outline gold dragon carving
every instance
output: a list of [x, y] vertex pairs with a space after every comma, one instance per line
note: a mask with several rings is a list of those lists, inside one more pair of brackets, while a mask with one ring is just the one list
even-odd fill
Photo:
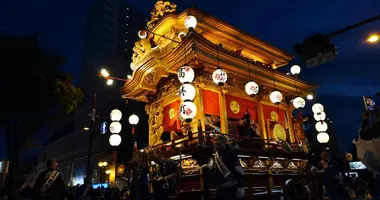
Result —
[[138, 40], [140, 41], [135, 42], [135, 46], [133, 48], [133, 52], [132, 59], [133, 63], [135, 63], [141, 60], [144, 56], [152, 51], [151, 48], [149, 40], [146, 38], [142, 39]]
[[146, 107], [146, 109], [149, 115], [149, 119], [148, 121], [150, 126], [149, 137], [149, 145], [152, 146], [160, 143], [161, 141], [161, 136], [164, 130], [163, 125], [163, 107], [159, 104], [161, 103], [157, 102], [152, 104], [151, 105]]
[[160, 20], [166, 15], [168, 14], [175, 13], [176, 11], [177, 5], [168, 1], [164, 1], [161, 0], [157, 1], [151, 13], [151, 20], [147, 22], [147, 27], [151, 30], [157, 23]]

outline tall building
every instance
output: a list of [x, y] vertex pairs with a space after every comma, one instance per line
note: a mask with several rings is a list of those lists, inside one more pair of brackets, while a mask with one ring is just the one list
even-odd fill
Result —
[[[138, 39], [137, 32], [146, 26], [145, 19], [130, 7], [123, 0], [95, 0], [94, 4], [90, 7], [86, 18], [82, 67], [78, 85], [84, 92], [84, 101], [77, 110], [74, 116], [65, 123], [50, 140], [41, 151], [40, 163], [52, 158], [58, 159], [62, 165], [62, 173], [66, 183], [71, 184], [82, 183], [86, 172], [88, 145], [90, 131], [86, 128], [90, 126], [88, 113], [92, 111], [94, 93], [96, 93], [96, 107], [99, 117], [95, 125], [95, 129], [92, 133], [99, 133], [94, 136], [93, 143], [93, 161], [92, 163], [94, 170], [93, 178], [96, 178], [99, 171], [96, 163], [101, 160], [111, 162], [110, 152], [115, 149], [111, 149], [108, 140], [109, 135], [100, 135], [99, 130], [101, 122], [105, 121], [109, 121], [109, 114], [112, 109], [117, 108], [123, 112], [122, 124], [123, 128], [120, 134], [122, 137], [122, 142], [119, 148], [120, 152], [118, 156], [119, 161], [126, 160], [132, 147], [131, 127], [128, 123], [128, 116], [134, 113], [138, 114], [142, 122], [147, 122], [147, 117], [144, 110], [144, 105], [136, 102], [130, 102], [126, 105], [121, 98], [119, 90], [122, 83], [115, 82], [112, 87], [106, 85], [106, 81], [99, 77], [98, 74], [101, 68], [106, 68], [113, 75], [120, 78], [126, 78], [131, 71], [130, 66], [132, 54], [132, 49], [136, 40]], [[147, 125], [141, 124], [141, 136], [136, 136], [139, 141], [147, 131]], [[92, 180], [95, 182], [100, 180]]]

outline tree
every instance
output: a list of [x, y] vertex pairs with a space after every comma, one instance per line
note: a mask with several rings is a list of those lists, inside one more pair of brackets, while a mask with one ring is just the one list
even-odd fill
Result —
[[8, 156], [11, 162], [10, 172], [11, 178], [14, 174], [14, 170], [17, 168], [19, 155], [26, 142], [31, 139], [40, 128], [53, 120], [57, 120], [59, 116], [66, 115], [73, 113], [83, 98], [83, 94], [81, 90], [74, 86], [72, 77], [63, 71], [61, 67], [64, 63], [64, 58], [60, 56], [54, 51], [44, 51], [39, 44], [38, 36], [12, 36], [11, 35], [0, 35], [0, 55], [1, 77], [0, 79], [2, 95], [0, 118], [0, 125], [5, 129], [8, 147]]

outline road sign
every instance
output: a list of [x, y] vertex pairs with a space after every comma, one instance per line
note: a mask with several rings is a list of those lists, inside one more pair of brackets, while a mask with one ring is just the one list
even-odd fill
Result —
[[103, 122], [101, 125], [100, 129], [100, 133], [102, 134], [106, 134], [108, 129], [108, 123], [107, 122]]

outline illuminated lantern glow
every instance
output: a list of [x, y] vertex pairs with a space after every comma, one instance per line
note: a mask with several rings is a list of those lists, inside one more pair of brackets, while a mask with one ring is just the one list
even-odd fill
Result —
[[271, 102], [277, 105], [280, 104], [283, 99], [283, 97], [282, 93], [276, 90], [277, 91], [273, 91], [270, 95], [270, 98]]
[[256, 82], [252, 81], [248, 82], [245, 86], [245, 89], [246, 93], [250, 96], [255, 96], [259, 91], [259, 86]]
[[118, 122], [112, 122], [109, 127], [111, 133], [117, 134], [121, 132], [122, 128], [122, 125]]
[[184, 22], [184, 26], [188, 29], [194, 29], [196, 27], [197, 23], [197, 19], [192, 15], [188, 15], [185, 19]]
[[180, 82], [183, 83], [191, 83], [194, 79], [195, 75], [194, 71], [189, 65], [185, 64], [185, 65], [180, 68], [179, 67], [178, 73], [177, 75]]
[[120, 135], [118, 134], [112, 134], [109, 138], [109, 144], [112, 146], [119, 146], [121, 142], [121, 140], [122, 140]]
[[131, 61], [130, 66], [131, 70], [134, 71], [136, 67], [134, 63], [132, 62]]
[[181, 41], [186, 37], [186, 33], [182, 32], [181, 31], [178, 35], [178, 37]]
[[312, 94], [308, 94], [306, 98], [309, 100], [313, 100], [313, 98], [314, 98]]
[[120, 121], [122, 117], [122, 112], [120, 110], [116, 109], [115, 109], [111, 111], [110, 115], [110, 119], [113, 121]]
[[329, 138], [330, 139], [328, 134], [324, 132], [319, 132], [321, 133], [318, 133], [317, 137], [317, 141], [322, 144], [327, 143], [329, 142]]
[[301, 97], [295, 97], [297, 98], [293, 99], [293, 106], [297, 109], [302, 108], [304, 107], [306, 103], [304, 99]]
[[125, 170], [125, 166], [123, 165], [119, 165], [117, 169], [117, 174], [123, 175]]
[[291, 74], [295, 76], [299, 75], [301, 71], [301, 67], [298, 65], [293, 65], [290, 69]]
[[322, 104], [318, 103], [317, 103], [313, 105], [312, 108], [313, 113], [319, 113], [324, 112], [324, 108]]
[[188, 122], [189, 122], [196, 116], [197, 110], [196, 106], [193, 102], [189, 101], [184, 101], [180, 106], [180, 116]]
[[128, 118], [130, 119], [128, 119], [130, 124], [133, 125], [137, 125], [139, 121], [139, 117], [137, 115], [133, 114]]
[[325, 112], [322, 112], [318, 113], [314, 113], [314, 119], [317, 121], [322, 121], [326, 119], [326, 113]]
[[317, 122], [315, 126], [315, 127], [318, 132], [323, 132], [327, 131], [328, 127], [327, 123], [323, 122]]
[[345, 156], [347, 161], [349, 161], [349, 162], [353, 160], [353, 157], [351, 153], [346, 153], [346, 155]]
[[222, 69], [219, 68], [217, 69], [213, 72], [212, 77], [214, 83], [220, 86], [223, 86], [224, 84], [227, 80], [227, 73]]
[[147, 37], [148, 33], [146, 30], [140, 30], [138, 33], [138, 37], [141, 39], [143, 39]]
[[186, 101], [188, 100], [192, 101], [195, 97], [196, 93], [195, 87], [191, 84], [188, 83], [181, 85], [179, 89], [179, 94], [182, 101]]

